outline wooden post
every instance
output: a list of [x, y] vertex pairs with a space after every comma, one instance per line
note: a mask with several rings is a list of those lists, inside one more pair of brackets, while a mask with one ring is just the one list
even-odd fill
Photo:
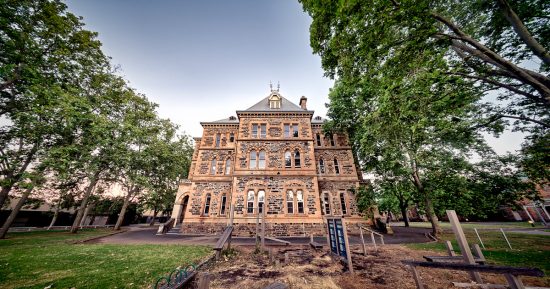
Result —
[[380, 236], [381, 240], [381, 245], [385, 245], [384, 238], [383, 236]]
[[262, 253], [265, 249], [265, 220], [266, 208], [265, 203], [263, 204], [262, 215], [261, 233], [261, 245]]
[[445, 243], [447, 250], [449, 256], [456, 256], [456, 254], [450, 241], [445, 241]]
[[289, 264], [289, 254], [287, 251], [284, 255], [284, 264], [287, 265]]
[[274, 262], [275, 258], [273, 252], [273, 248], [269, 248], [268, 251], [270, 262], [272, 265]]
[[352, 260], [351, 255], [351, 249], [349, 243], [348, 235], [347, 232], [347, 228], [346, 223], [344, 218], [342, 218], [342, 230], [343, 228], [345, 246], [347, 251], [347, 260], [349, 272], [352, 274], [354, 273]]
[[525, 211], [528, 217], [534, 226], [535, 223], [534, 220], [531, 215], [526, 206], [523, 206], [523, 208]]
[[485, 258], [481, 250], [481, 249], [478, 244], [474, 244], [473, 247], [474, 254], [481, 260], [479, 261], [481, 261], [485, 262]]
[[230, 206], [230, 216], [229, 225], [232, 226], [233, 226], [234, 220], [234, 206], [232, 203]]
[[504, 238], [506, 241], [510, 249], [512, 249], [512, 247], [507, 237], [502, 228], [500, 228], [501, 233], [503, 234]]
[[363, 230], [361, 226], [359, 224], [360, 236], [362, 244], [363, 252], [364, 256], [367, 256], [367, 252], [365, 243], [363, 234]]
[[[465, 262], [469, 264], [476, 264], [476, 263], [472, 254], [466, 238], [462, 229], [455, 211], [453, 210], [447, 210], [447, 215], [451, 224], [452, 229], [454, 234], [456, 238], [460, 249]], [[476, 282], [480, 284], [483, 282], [479, 273], [479, 272], [474, 271], [469, 272], [472, 279]]]
[[375, 250], [377, 250], [377, 247], [374, 235], [374, 233], [372, 232], [370, 233], [372, 242], [374, 246]]
[[259, 247], [259, 207], [257, 207], [255, 208], [256, 212], [256, 228], [255, 239], [256, 249], [260, 248]]
[[411, 270], [413, 274], [413, 276], [417, 289], [424, 289], [424, 287], [420, 279], [420, 277], [415, 267], [413, 266], [408, 266]]
[[476, 227], [475, 229], [474, 227], [475, 234], [476, 232], [477, 237], [480, 242], [480, 243], [484, 250], [485, 249], [486, 249], [483, 242], [482, 243], [482, 239], [481, 239], [479, 234]]
[[199, 276], [198, 285], [197, 289], [209, 289], [210, 287], [210, 283], [211, 275], [208, 273], [204, 273]]
[[525, 289], [524, 285], [518, 277], [511, 274], [504, 274], [509, 284], [511, 289]]

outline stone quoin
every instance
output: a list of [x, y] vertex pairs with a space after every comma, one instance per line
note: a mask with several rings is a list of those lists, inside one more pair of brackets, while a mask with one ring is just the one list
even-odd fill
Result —
[[180, 183], [172, 215], [184, 233], [216, 234], [222, 232], [229, 222], [231, 206], [234, 208], [234, 234], [244, 236], [255, 235], [257, 215], [262, 213], [265, 204], [266, 234], [273, 236], [305, 236], [311, 234], [321, 235], [325, 233], [324, 216], [343, 216], [349, 224], [367, 222], [358, 210], [356, 202], [356, 193], [362, 182], [361, 174], [357, 169], [347, 135], [339, 132], [324, 133], [322, 127], [324, 119], [318, 116], [314, 117], [314, 111], [307, 109], [307, 98], [302, 96], [297, 105], [284, 98], [276, 88], [271, 90], [268, 96], [248, 109], [236, 111], [236, 116], [212, 122], [201, 122], [204, 134], [199, 138], [194, 138], [195, 146], [188, 178]]

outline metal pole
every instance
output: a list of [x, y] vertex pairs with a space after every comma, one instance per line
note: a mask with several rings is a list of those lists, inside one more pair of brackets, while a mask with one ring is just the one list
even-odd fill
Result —
[[512, 249], [512, 247], [509, 241], [502, 228], [500, 228], [500, 230], [504, 237], [510, 249]]
[[477, 237], [480, 242], [481, 245], [483, 249], [486, 249], [482, 240], [480, 237], [479, 232], [478, 234], [477, 228], [474, 228], [475, 234], [476, 232]]

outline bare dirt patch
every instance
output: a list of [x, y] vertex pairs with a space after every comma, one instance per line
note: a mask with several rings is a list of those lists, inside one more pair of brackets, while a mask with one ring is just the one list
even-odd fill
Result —
[[[222, 261], [215, 263], [206, 270], [213, 275], [210, 289], [261, 289], [276, 281], [287, 284], [292, 289], [375, 289], [416, 288], [410, 272], [400, 261], [407, 259], [422, 260], [422, 255], [434, 255], [434, 252], [413, 250], [399, 245], [386, 245], [375, 250], [371, 247], [365, 257], [359, 247], [352, 247], [352, 252], [355, 274], [348, 273], [344, 263], [332, 259], [326, 250], [315, 250], [307, 246], [273, 247], [274, 257], [279, 262], [272, 262], [268, 253], [254, 253], [254, 247], [238, 247], [234, 256], [222, 257]], [[424, 284], [430, 289], [439, 288], [457, 288], [452, 286], [452, 281], [463, 282], [469, 282], [468, 274], [464, 272], [418, 268], [420, 274]], [[484, 281], [495, 284], [506, 284], [504, 277], [488, 274], [483, 274]], [[522, 278], [526, 285], [537, 286], [549, 286], [548, 281], [544, 279]], [[284, 264], [284, 256], [287, 252], [289, 256], [289, 264]]]

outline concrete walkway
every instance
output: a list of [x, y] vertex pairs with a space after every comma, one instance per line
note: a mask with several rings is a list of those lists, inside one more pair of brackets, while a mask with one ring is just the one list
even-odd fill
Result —
[[[93, 240], [88, 243], [115, 244], [175, 244], [198, 245], [215, 245], [219, 236], [213, 235], [174, 235], [170, 234], [162, 235], [156, 235], [157, 227], [128, 227], [129, 231], [122, 233]], [[384, 235], [385, 244], [421, 243], [431, 241], [423, 235], [431, 230], [430, 229], [420, 228], [393, 228], [396, 234], [392, 235]], [[292, 245], [306, 245], [310, 242], [310, 237], [281, 237], [280, 239], [291, 242]], [[254, 245], [256, 240], [252, 237], [233, 237], [232, 244], [239, 245]], [[360, 237], [353, 235], [350, 239], [351, 244], [360, 244]], [[315, 237], [315, 241], [326, 245], [326, 237]], [[365, 234], [365, 242], [370, 244], [371, 240], [370, 235]], [[277, 242], [266, 240], [266, 245], [277, 245]], [[376, 237], [377, 245], [381, 240]]]

